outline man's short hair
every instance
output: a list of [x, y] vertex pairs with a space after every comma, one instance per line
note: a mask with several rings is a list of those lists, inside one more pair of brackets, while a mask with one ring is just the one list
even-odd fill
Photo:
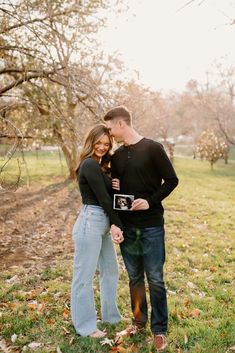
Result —
[[116, 118], [121, 118], [125, 121], [127, 125], [131, 125], [132, 120], [132, 116], [129, 110], [124, 106], [118, 106], [110, 110], [106, 113], [104, 117], [104, 121], [108, 121], [113, 120]]

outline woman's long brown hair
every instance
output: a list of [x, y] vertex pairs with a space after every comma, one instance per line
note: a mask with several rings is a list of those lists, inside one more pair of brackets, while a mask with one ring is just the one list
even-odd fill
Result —
[[113, 144], [113, 140], [111, 136], [110, 135], [108, 128], [103, 124], [99, 124], [91, 128], [91, 129], [86, 136], [81, 150], [79, 155], [78, 164], [76, 170], [77, 173], [80, 166], [80, 165], [83, 160], [92, 156], [94, 150], [94, 146], [104, 135], [108, 136], [110, 144], [110, 147], [107, 153], [102, 158], [101, 162], [101, 166], [105, 171], [108, 167], [108, 165], [110, 160], [111, 152]]

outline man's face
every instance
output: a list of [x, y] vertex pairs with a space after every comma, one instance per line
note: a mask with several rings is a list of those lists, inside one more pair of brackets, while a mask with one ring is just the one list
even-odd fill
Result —
[[110, 120], [106, 121], [106, 125], [109, 130], [110, 134], [114, 139], [117, 143], [119, 143], [123, 142], [123, 135], [124, 123], [122, 119], [117, 118], [113, 120]]

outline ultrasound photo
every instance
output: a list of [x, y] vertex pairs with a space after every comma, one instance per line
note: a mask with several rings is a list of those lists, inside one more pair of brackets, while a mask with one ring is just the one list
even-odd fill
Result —
[[119, 210], [130, 210], [132, 205], [132, 203], [134, 200], [134, 195], [118, 194], [114, 194], [114, 199], [113, 208]]

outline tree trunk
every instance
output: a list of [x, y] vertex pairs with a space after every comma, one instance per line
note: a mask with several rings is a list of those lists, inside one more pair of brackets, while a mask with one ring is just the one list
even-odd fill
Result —
[[58, 141], [60, 145], [66, 160], [67, 165], [69, 170], [69, 178], [72, 179], [76, 179], [76, 168], [77, 164], [75, 159], [73, 158], [73, 154], [76, 154], [70, 151], [68, 147], [65, 143], [61, 133], [56, 125], [54, 124], [53, 128], [53, 132]]

